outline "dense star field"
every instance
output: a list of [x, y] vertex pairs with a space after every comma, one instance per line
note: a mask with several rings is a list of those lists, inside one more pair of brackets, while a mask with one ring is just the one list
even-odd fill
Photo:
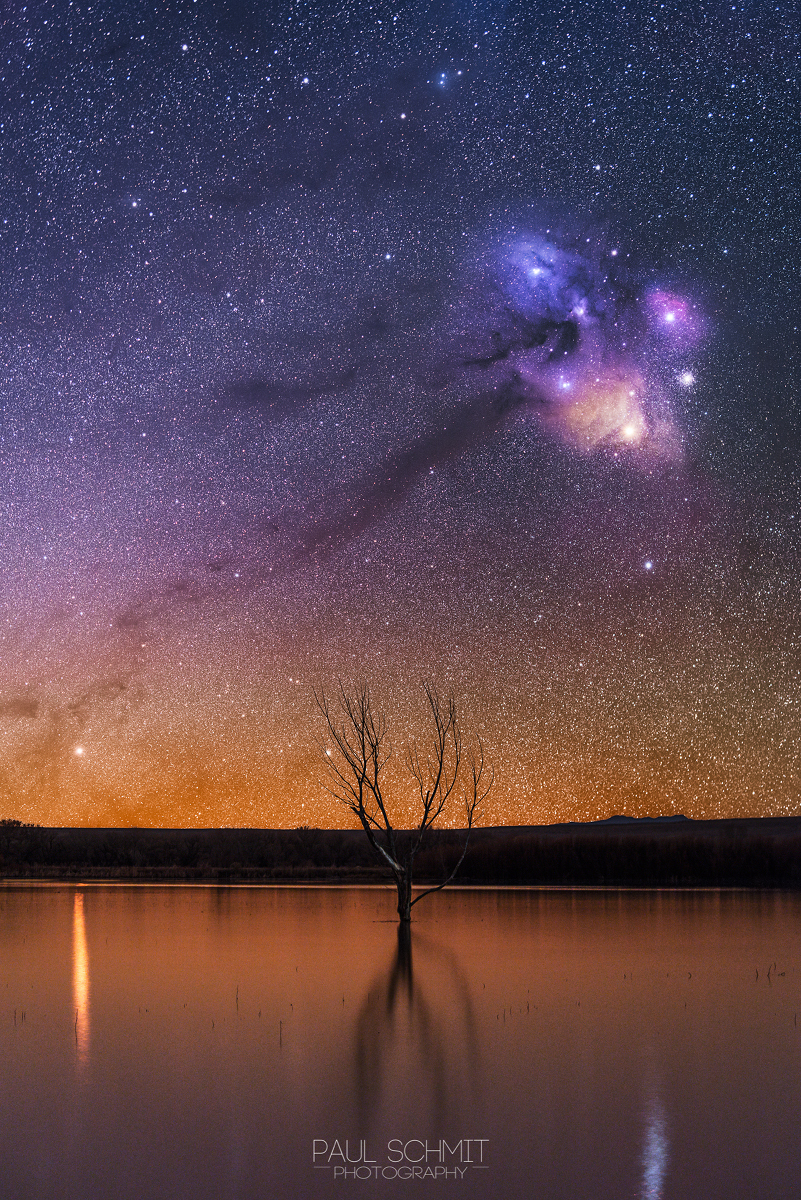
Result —
[[12, 2], [0, 17], [1, 539], [0, 814], [53, 825], [331, 825], [345, 821], [321, 788], [312, 687], [367, 679], [401, 737], [421, 708], [423, 679], [456, 694], [466, 729], [480, 730], [498, 776], [484, 820], [511, 824], [678, 812], [697, 817], [797, 814], [800, 760], [798, 294], [799, 21], [793, 3], [441, 3]]

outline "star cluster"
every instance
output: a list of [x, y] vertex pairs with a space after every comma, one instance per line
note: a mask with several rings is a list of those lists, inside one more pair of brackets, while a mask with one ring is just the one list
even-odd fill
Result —
[[168, 3], [64, 0], [6, 7], [0, 63], [1, 474], [0, 782], [6, 814], [48, 824], [263, 825], [335, 824], [317, 766], [312, 686], [368, 679], [399, 733], [414, 728], [424, 678], [457, 695], [466, 727], [480, 730], [497, 770], [487, 821], [517, 823], [678, 812], [700, 817], [797, 813], [799, 765], [799, 498], [797, 376], [798, 15], [790, 4], [482, 4]]

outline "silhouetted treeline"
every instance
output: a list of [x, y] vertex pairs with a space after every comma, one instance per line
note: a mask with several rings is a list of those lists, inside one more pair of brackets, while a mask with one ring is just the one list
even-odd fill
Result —
[[[294, 830], [226, 829], [138, 829], [50, 828], [0, 821], [0, 875], [11, 876], [155, 879], [184, 879], [303, 880], [314, 877], [348, 880], [354, 871], [358, 874], [377, 866], [363, 833], [356, 831], [325, 831], [303, 827]], [[379, 868], [377, 879], [384, 878]]]
[[[801, 818], [768, 818], [695, 822], [682, 819], [639, 821], [616, 819], [604, 823], [475, 829], [456, 883], [490, 885], [561, 885], [801, 887]], [[11, 878], [55, 878], [347, 883], [390, 881], [361, 831], [316, 830], [208, 829], [197, 830], [52, 828], [26, 825], [8, 820], [0, 822], [0, 876]], [[429, 884], [446, 877], [462, 851], [463, 832], [435, 829], [417, 861], [416, 883]]]
[[663, 822], [612, 824], [568, 825], [510, 830], [503, 837], [478, 839], [470, 845], [460, 875], [461, 881], [506, 884], [645, 886], [801, 887], [801, 818]]

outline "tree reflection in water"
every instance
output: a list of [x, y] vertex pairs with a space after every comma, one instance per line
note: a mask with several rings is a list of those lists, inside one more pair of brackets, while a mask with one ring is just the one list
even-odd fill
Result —
[[361, 1124], [364, 1130], [372, 1123], [386, 1094], [393, 1093], [393, 1114], [409, 1110], [421, 1116], [428, 1092], [432, 1122], [439, 1129], [458, 1118], [461, 1102], [473, 1103], [481, 1085], [480, 1051], [473, 1004], [465, 974], [452, 951], [415, 932], [414, 937], [417, 972], [413, 970], [412, 927], [400, 922], [397, 929], [397, 946], [388, 972], [382, 970], [374, 979], [361, 1006], [355, 1024], [356, 1097]]

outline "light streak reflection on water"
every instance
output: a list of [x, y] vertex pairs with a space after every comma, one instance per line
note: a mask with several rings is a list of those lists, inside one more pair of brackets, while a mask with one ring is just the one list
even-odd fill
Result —
[[86, 933], [84, 909], [84, 896], [82, 892], [76, 892], [74, 897], [73, 916], [72, 971], [72, 994], [75, 1013], [75, 1040], [79, 1069], [85, 1067], [88, 1061], [89, 1051], [90, 1020], [89, 1003], [89, 960]]
[[665, 1112], [661, 1100], [654, 1096], [648, 1101], [647, 1118], [642, 1156], [642, 1200], [662, 1200], [665, 1177], [669, 1155], [669, 1145]]

